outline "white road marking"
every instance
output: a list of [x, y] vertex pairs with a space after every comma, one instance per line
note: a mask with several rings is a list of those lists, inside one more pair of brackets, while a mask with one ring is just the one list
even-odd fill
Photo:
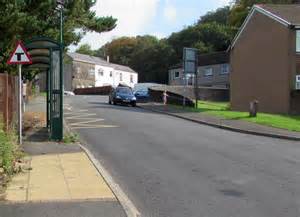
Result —
[[87, 114], [79, 115], [81, 114], [76, 114], [76, 115], [68, 117], [65, 118], [68, 119], [75, 119], [80, 118], [84, 119], [85, 117], [96, 116], [98, 115], [94, 114]]
[[92, 119], [94, 120], [90, 120], [73, 123], [70, 123], [71, 126], [76, 125], [80, 125], [84, 124], [93, 123], [101, 121], [104, 121], [104, 119]]
[[83, 125], [81, 126], [71, 126], [72, 129], [91, 129], [106, 128], [116, 128], [120, 126], [112, 125], [94, 125], [88, 126], [90, 125], [85, 126]]

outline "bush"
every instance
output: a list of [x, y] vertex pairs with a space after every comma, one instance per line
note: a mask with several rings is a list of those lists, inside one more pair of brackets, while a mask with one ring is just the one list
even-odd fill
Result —
[[12, 174], [13, 172], [13, 165], [15, 160], [16, 152], [16, 138], [14, 134], [14, 133], [11, 132], [7, 133], [3, 131], [3, 127], [1, 125], [3, 124], [0, 124], [0, 168], [3, 168], [6, 174]]

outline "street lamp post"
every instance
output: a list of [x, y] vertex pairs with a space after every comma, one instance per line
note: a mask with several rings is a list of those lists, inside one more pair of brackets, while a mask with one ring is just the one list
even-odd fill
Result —
[[[63, 130], [63, 97], [64, 87], [63, 82], [64, 84], [63, 77], [63, 72], [64, 74], [63, 65], [63, 53], [64, 49], [63, 32], [63, 12], [65, 1], [66, 0], [58, 0], [56, 1], [58, 6], [60, 17], [60, 55], [60, 77], [59, 75], [60, 82], [60, 112], [61, 116], [60, 120], [60, 124], [62, 128], [62, 132]], [[63, 136], [63, 131], [62, 133], [62, 138]]]

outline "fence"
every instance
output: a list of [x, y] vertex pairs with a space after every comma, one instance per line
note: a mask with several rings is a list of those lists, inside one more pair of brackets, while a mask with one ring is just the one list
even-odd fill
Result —
[[3, 119], [4, 129], [6, 130], [10, 129], [14, 126], [17, 114], [17, 104], [18, 100], [17, 89], [17, 79], [16, 77], [5, 74], [0, 74], [0, 117], [2, 121]]

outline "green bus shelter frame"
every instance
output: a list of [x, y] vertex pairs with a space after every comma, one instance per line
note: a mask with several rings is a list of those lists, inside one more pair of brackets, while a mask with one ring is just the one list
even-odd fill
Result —
[[47, 104], [47, 127], [50, 133], [50, 139], [52, 140], [61, 141], [63, 138], [63, 49], [61, 45], [57, 42], [49, 38], [45, 37], [37, 37], [25, 42], [25, 46], [30, 55], [32, 59], [32, 64], [27, 66], [25, 70], [31, 70], [38, 69], [42, 73], [46, 73]]

